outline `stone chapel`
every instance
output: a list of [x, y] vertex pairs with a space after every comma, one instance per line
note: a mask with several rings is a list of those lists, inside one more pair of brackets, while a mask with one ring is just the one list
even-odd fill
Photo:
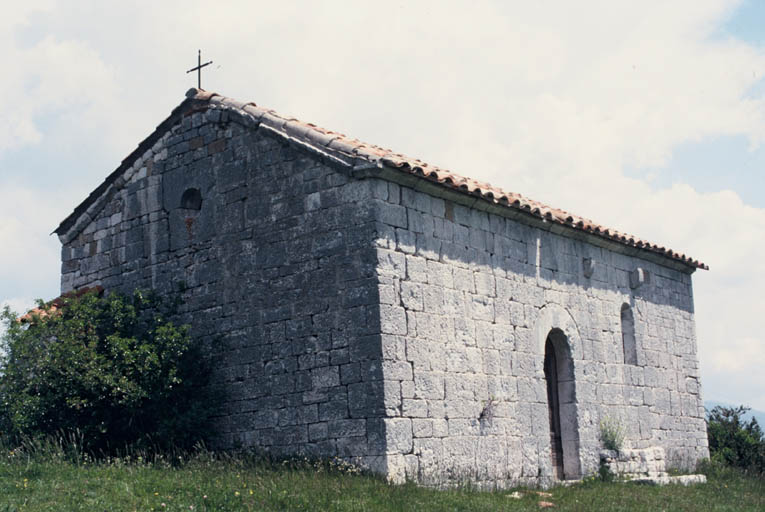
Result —
[[193, 336], [210, 346], [215, 365], [213, 381], [225, 397], [210, 440], [219, 448], [249, 447], [278, 455], [340, 456], [398, 481], [408, 478], [426, 484], [472, 483], [495, 487], [576, 479], [599, 470], [600, 422], [607, 418], [624, 426], [627, 449], [662, 448], [668, 466], [688, 469], [708, 453], [698, 367], [691, 274], [706, 265], [684, 255], [497, 188], [275, 112], [199, 89], [191, 89], [182, 103], [55, 230], [62, 244], [62, 293], [93, 286], [128, 292], [141, 287], [183, 297], [180, 320], [191, 325]]

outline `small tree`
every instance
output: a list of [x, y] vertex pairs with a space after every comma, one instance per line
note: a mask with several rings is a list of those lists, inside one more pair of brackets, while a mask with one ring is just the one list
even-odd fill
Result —
[[113, 292], [103, 299], [92, 293], [66, 299], [57, 311], [40, 303], [43, 313], [34, 316], [29, 325], [22, 325], [7, 307], [2, 315], [7, 329], [2, 341], [0, 368], [0, 429], [12, 438], [44, 436], [79, 431], [88, 450], [106, 453], [127, 447], [189, 447], [202, 437], [209, 414], [210, 396], [205, 392], [208, 374], [200, 348], [191, 343], [187, 326], [178, 327], [165, 319], [167, 309], [153, 294], [137, 291], [130, 298]]
[[756, 419], [752, 418], [747, 422], [741, 417], [750, 409], [744, 406], [732, 407], [717, 406], [707, 413], [707, 428], [711, 460], [725, 463], [731, 466], [758, 472], [765, 472], [765, 437]]

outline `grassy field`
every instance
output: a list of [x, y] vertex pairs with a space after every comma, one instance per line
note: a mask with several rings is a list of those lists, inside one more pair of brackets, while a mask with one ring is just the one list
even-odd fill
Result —
[[60, 456], [44, 456], [7, 452], [0, 459], [0, 512], [19, 511], [142, 511], [334, 510], [341, 511], [379, 510], [456, 511], [540, 510], [540, 501], [554, 503], [550, 510], [648, 510], [652, 511], [747, 510], [765, 511], [765, 479], [746, 476], [731, 470], [710, 471], [708, 484], [689, 487], [674, 486], [658, 487], [592, 481], [570, 487], [554, 488], [547, 494], [519, 488], [520, 499], [512, 497], [513, 491], [481, 492], [464, 489], [441, 491], [419, 488], [413, 485], [392, 486], [377, 477], [355, 474], [352, 469], [328, 464], [282, 464], [236, 458], [200, 456], [173, 464], [169, 461], [113, 460], [95, 463], [80, 459], [76, 464]]

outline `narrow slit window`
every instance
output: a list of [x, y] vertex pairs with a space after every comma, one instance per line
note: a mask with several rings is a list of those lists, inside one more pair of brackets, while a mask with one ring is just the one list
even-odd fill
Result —
[[632, 308], [627, 304], [623, 304], [621, 311], [621, 322], [624, 360], [624, 364], [637, 365], [637, 351], [635, 334], [634, 319]]
[[190, 188], [185, 190], [182, 196], [181, 201], [181, 208], [191, 210], [200, 210], [202, 202], [202, 197], [199, 189], [195, 188]]

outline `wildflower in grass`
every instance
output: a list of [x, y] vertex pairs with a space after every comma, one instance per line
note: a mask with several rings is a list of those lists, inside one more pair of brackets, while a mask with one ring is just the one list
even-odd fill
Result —
[[240, 492], [239, 491], [235, 491], [235, 496], [240, 496]]

